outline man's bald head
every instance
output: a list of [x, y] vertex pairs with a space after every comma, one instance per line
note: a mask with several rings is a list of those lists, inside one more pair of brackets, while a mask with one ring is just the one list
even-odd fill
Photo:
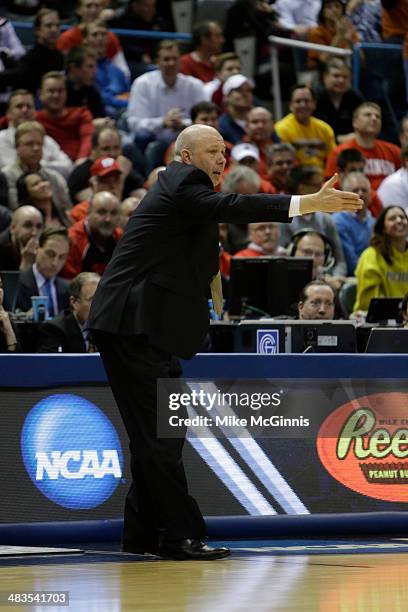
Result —
[[43, 217], [38, 209], [30, 205], [25, 205], [16, 209], [13, 213], [10, 228], [10, 232], [12, 241], [20, 246], [25, 246], [30, 238], [37, 238], [43, 228]]
[[219, 184], [225, 165], [225, 144], [223, 139], [219, 132], [214, 128], [210, 126], [199, 124], [194, 124], [184, 129], [179, 135], [175, 144], [175, 160], [189, 165], [193, 165], [200, 169], [208, 175], [214, 186]]
[[[192, 150], [204, 139], [211, 134], [222, 138], [219, 132], [213, 127], [202, 124], [193, 124], [184, 129], [179, 135], [176, 140], [175, 147], [175, 156], [181, 158], [181, 153], [183, 149]], [[177, 161], [181, 161], [181, 159], [177, 159]]]
[[120, 203], [118, 198], [110, 192], [106, 191], [101, 191], [93, 195], [90, 201], [88, 217], [89, 230], [91, 234], [95, 234], [101, 238], [106, 239], [112, 235], [119, 222]]

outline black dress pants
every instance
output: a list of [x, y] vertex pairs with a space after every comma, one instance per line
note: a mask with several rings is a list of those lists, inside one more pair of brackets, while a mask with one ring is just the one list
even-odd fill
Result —
[[99, 350], [113, 393], [130, 440], [132, 484], [126, 499], [124, 518], [123, 547], [127, 550], [135, 549], [155, 550], [162, 539], [169, 541], [188, 538], [206, 538], [206, 528], [204, 520], [196, 502], [188, 493], [187, 483], [182, 460], [183, 439], [157, 438], [157, 379], [180, 376], [181, 370], [175, 373], [171, 354], [149, 344], [145, 336], [122, 336], [94, 330], [92, 336]]

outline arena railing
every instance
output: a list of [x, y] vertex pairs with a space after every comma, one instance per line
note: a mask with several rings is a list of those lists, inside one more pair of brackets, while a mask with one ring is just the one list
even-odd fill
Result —
[[313, 43], [306, 41], [297, 40], [275, 36], [269, 36], [269, 40], [271, 44], [270, 54], [271, 58], [272, 88], [273, 93], [274, 117], [276, 121], [282, 118], [283, 114], [282, 107], [282, 98], [279, 65], [279, 47], [288, 47], [294, 49], [306, 51], [312, 50], [331, 54], [336, 56], [345, 57], [350, 57], [352, 53], [351, 49], [346, 49]]

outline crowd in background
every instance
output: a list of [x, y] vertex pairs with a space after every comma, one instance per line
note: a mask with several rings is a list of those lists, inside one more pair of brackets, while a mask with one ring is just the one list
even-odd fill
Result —
[[[190, 43], [178, 40], [176, 35], [153, 38], [117, 35], [115, 29], [143, 30], [151, 34], [175, 32], [171, 2], [155, 0], [80, 0], [73, 2], [10, 0], [0, 19], [0, 271], [20, 272], [13, 311], [32, 314], [31, 296], [47, 296], [50, 319], [42, 326], [38, 351], [94, 351], [86, 329], [86, 319], [94, 291], [129, 218], [173, 158], [175, 140], [182, 129], [194, 122], [217, 127], [227, 144], [227, 164], [220, 188], [222, 192], [307, 194], [317, 192], [325, 180], [338, 172], [338, 187], [359, 194], [365, 205], [358, 213], [315, 214], [295, 218], [291, 224], [253, 223], [246, 227], [220, 223], [220, 268], [227, 288], [232, 258], [282, 255], [313, 258], [313, 282], [301, 294], [296, 315], [300, 318], [352, 317], [362, 320], [372, 297], [403, 297], [408, 291], [408, 125], [405, 71], [408, 79], [408, 3], [403, 0], [275, 0], [231, 0], [227, 10], [193, 23]], [[314, 50], [307, 52], [280, 50], [284, 117], [274, 118], [270, 70], [264, 70], [269, 60], [271, 34], [347, 49], [365, 42], [377, 42], [377, 49], [360, 50], [360, 90], [353, 89], [350, 59]], [[0, 351], [20, 350], [12, 319], [3, 306], [3, 289], [0, 283]], [[244, 73], [235, 39], [250, 35], [255, 42], [253, 74]], [[12, 22], [32, 23], [33, 44], [27, 44], [22, 33], [29, 31], [13, 27]], [[383, 42], [401, 43], [401, 50], [387, 54], [380, 49]], [[194, 2], [197, 14], [204, 11], [206, 0]], [[340, 297], [341, 308], [336, 316], [334, 307]]]

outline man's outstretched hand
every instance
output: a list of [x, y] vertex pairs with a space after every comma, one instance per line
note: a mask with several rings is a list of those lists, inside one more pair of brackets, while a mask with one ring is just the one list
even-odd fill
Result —
[[355, 193], [337, 190], [333, 187], [339, 179], [336, 174], [328, 180], [317, 193], [301, 196], [300, 201], [300, 211], [301, 215], [320, 211], [329, 213], [343, 211], [356, 212], [362, 208], [363, 204], [363, 200]]

